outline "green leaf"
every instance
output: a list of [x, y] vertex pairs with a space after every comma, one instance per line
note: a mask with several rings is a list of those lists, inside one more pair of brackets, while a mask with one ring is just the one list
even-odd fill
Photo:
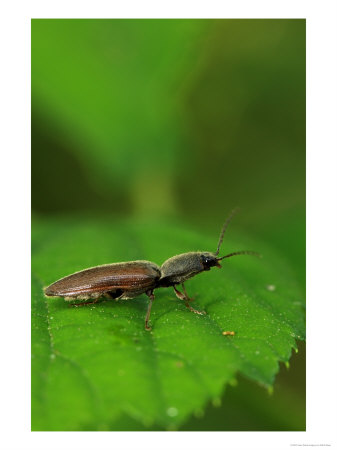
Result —
[[[147, 259], [160, 264], [172, 255], [194, 250], [215, 251], [218, 236], [209, 237], [181, 225], [156, 222], [84, 222], [60, 220], [33, 223], [32, 257], [32, 430], [102, 430], [135, 429], [135, 422], [152, 429], [178, 429], [193, 413], [200, 416], [209, 400], [216, 404], [228, 383], [233, 384], [238, 373], [267, 387], [271, 387], [281, 361], [288, 361], [297, 339], [305, 338], [304, 309], [304, 296], [288, 263], [266, 244], [246, 235], [228, 230], [220, 254], [249, 249], [261, 252], [264, 257], [239, 256], [223, 260], [221, 271], [215, 268], [191, 279], [185, 284], [189, 295], [196, 298], [193, 307], [207, 311], [205, 316], [193, 314], [176, 298], [172, 288], [158, 289], [151, 314], [152, 332], [144, 331], [144, 322], [148, 301], [145, 295], [126, 301], [105, 301], [96, 305], [74, 308], [62, 299], [45, 298], [42, 291], [43, 287], [66, 275], [91, 266], [121, 261]], [[234, 331], [236, 336], [223, 336], [222, 331]]]

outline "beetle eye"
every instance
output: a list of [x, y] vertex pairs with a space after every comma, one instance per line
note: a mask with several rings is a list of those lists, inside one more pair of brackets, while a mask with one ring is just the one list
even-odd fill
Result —
[[216, 258], [213, 258], [205, 255], [201, 255], [202, 261], [204, 268], [204, 270], [209, 270], [211, 266], [212, 267], [216, 265]]
[[202, 257], [202, 262], [205, 264], [209, 264], [210, 260], [210, 258], [204, 255], [200, 256]]

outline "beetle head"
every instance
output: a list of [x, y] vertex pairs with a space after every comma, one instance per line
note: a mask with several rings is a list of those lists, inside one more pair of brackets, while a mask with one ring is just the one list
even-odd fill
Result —
[[207, 252], [203, 252], [200, 256], [205, 271], [211, 270], [210, 269], [210, 268], [215, 266], [221, 268], [221, 266], [219, 262], [219, 258], [216, 257], [214, 253]]

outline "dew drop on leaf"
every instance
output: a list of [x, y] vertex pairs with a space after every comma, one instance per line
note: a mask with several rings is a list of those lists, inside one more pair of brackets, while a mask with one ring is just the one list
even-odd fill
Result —
[[272, 291], [271, 292], [276, 290], [276, 289], [275, 285], [269, 284], [271, 285], [267, 285], [266, 288], [268, 291]]
[[176, 417], [178, 414], [178, 409], [174, 407], [170, 407], [166, 410], [166, 414], [170, 417]]

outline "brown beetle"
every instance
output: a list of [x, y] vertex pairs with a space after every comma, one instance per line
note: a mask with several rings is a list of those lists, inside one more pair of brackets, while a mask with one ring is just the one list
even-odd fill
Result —
[[[80, 271], [60, 279], [44, 289], [45, 296], [64, 297], [66, 301], [78, 299], [82, 300], [93, 299], [93, 301], [80, 303], [73, 306], [81, 306], [96, 303], [101, 296], [110, 299], [130, 299], [144, 293], [148, 296], [150, 300], [145, 320], [145, 330], [151, 330], [148, 324], [154, 296], [153, 292], [155, 288], [173, 287], [177, 297], [185, 302], [186, 307], [196, 314], [205, 314], [205, 311], [199, 311], [191, 307], [190, 303], [193, 299], [188, 297], [183, 283], [188, 279], [215, 266], [221, 268], [219, 261], [235, 255], [248, 254], [259, 255], [255, 252], [249, 251], [234, 252], [221, 257], [218, 257], [224, 234], [231, 219], [238, 209], [234, 209], [223, 225], [220, 235], [216, 252], [190, 252], [174, 256], [165, 261], [161, 267], [150, 261], [135, 261], [110, 264], [98, 266]], [[181, 284], [183, 293], [178, 290], [176, 286]]]

